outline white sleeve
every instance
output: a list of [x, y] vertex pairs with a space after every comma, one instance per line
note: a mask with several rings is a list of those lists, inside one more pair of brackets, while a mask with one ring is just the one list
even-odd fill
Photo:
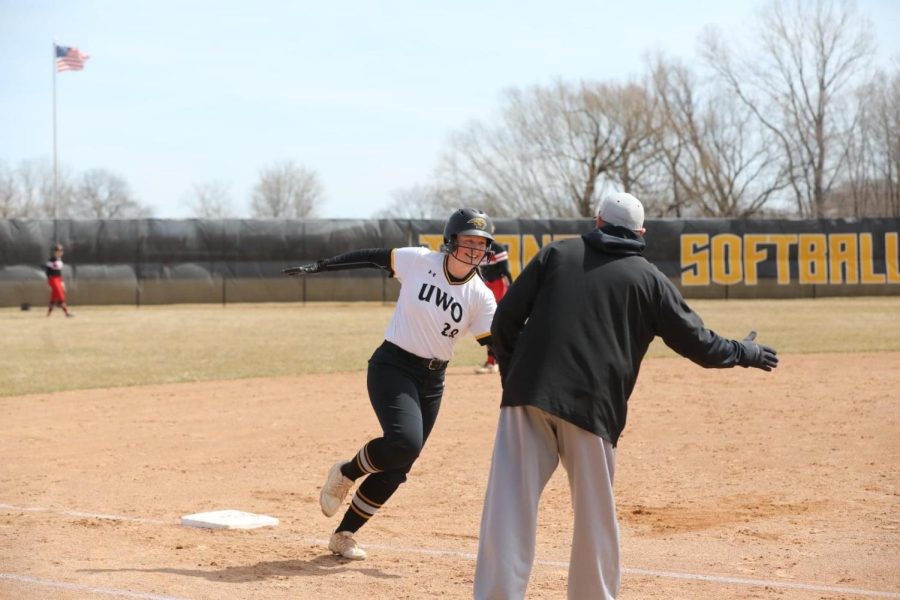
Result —
[[491, 326], [496, 308], [496, 301], [492, 294], [489, 290], [485, 289], [485, 293], [481, 295], [481, 299], [480, 306], [476, 308], [475, 316], [470, 327], [470, 330], [474, 337], [479, 340], [491, 335]]
[[391, 253], [391, 268], [396, 278], [402, 282], [406, 274], [408, 274], [421, 257], [430, 252], [429, 248], [415, 247], [405, 247], [401, 248], [394, 248]]

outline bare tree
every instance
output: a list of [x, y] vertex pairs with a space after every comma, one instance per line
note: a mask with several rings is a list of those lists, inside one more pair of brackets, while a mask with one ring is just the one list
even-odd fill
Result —
[[887, 216], [900, 217], [900, 63], [891, 74], [879, 72], [857, 91], [859, 114], [856, 127], [850, 131], [845, 146], [846, 157], [845, 164], [846, 178], [835, 190], [828, 203], [829, 212], [836, 216]]
[[461, 205], [469, 205], [468, 198], [480, 198], [481, 208], [492, 215], [536, 214], [557, 215], [560, 210], [560, 202], [540, 181], [536, 157], [528, 155], [515, 136], [514, 132], [503, 126], [492, 128], [478, 122], [473, 122], [464, 131], [454, 134], [438, 168], [438, 186], [444, 189], [453, 190]]
[[806, 217], [822, 217], [827, 194], [836, 181], [844, 154], [839, 145], [848, 127], [852, 127], [852, 112], [846, 104], [846, 90], [857, 73], [865, 67], [873, 52], [874, 45], [870, 24], [856, 14], [855, 7], [845, 0], [817, 0], [813, 2], [798, 0], [774, 0], [761, 12], [758, 20], [760, 51], [734, 53], [713, 30], [708, 30], [703, 43], [703, 53], [708, 63], [769, 130], [776, 135], [790, 174], [790, 181], [798, 213]]
[[857, 91], [859, 106], [857, 126], [848, 132], [847, 138], [844, 142], [845, 159], [844, 163], [845, 179], [833, 189], [826, 203], [825, 213], [834, 216], [846, 216], [861, 217], [869, 214], [873, 210], [876, 203], [878, 173], [879, 169], [877, 151], [878, 141], [877, 136], [876, 97], [880, 90], [877, 78], [860, 87]]
[[881, 216], [900, 217], [900, 60], [894, 63], [893, 73], [879, 80], [883, 82], [875, 97], [874, 122], [872, 126], [872, 132], [877, 142], [879, 168], [876, 177], [881, 183]]
[[72, 216], [79, 217], [102, 219], [129, 218], [140, 218], [148, 216], [151, 211], [135, 200], [126, 181], [122, 178], [104, 169], [92, 169], [83, 174], [76, 189], [74, 210]]
[[428, 185], [417, 185], [392, 192], [392, 200], [389, 205], [375, 214], [376, 218], [443, 219], [447, 217], [453, 210], [463, 205], [458, 202], [454, 191], [442, 188], [434, 184]]
[[18, 192], [20, 211], [21, 216], [31, 218], [64, 218], [70, 215], [74, 201], [75, 191], [67, 170], [63, 168], [59, 169], [57, 190], [54, 196], [54, 179], [52, 167], [48, 161], [34, 160], [22, 161], [13, 174], [14, 184]]
[[218, 181], [211, 181], [206, 183], [194, 184], [192, 188], [192, 198], [189, 204], [194, 217], [215, 219], [230, 218], [234, 215], [228, 184]]
[[756, 120], [748, 107], [712, 86], [701, 86], [686, 65], [659, 56], [652, 65], [653, 81], [663, 125], [659, 130], [658, 142], [662, 163], [666, 165], [676, 211], [679, 217], [687, 212], [709, 217], [745, 218], [759, 213], [774, 194], [788, 185], [786, 169], [782, 168], [779, 154], [773, 150], [774, 136]]
[[58, 173], [56, 193], [54, 195], [54, 178], [51, 166], [45, 161], [23, 161], [14, 172], [0, 165], [0, 217], [45, 218], [128, 218], [148, 216], [151, 211], [134, 200], [126, 182], [122, 178], [102, 169], [85, 172], [76, 184], [64, 168]]
[[659, 129], [664, 125], [659, 116], [658, 97], [653, 94], [652, 82], [645, 82], [641, 84], [632, 83], [622, 86], [607, 86], [598, 90], [597, 94], [602, 104], [602, 112], [608, 115], [617, 128], [620, 152], [620, 161], [607, 176], [623, 191], [643, 194], [647, 191], [644, 182], [659, 160], [657, 148], [655, 142]]
[[15, 174], [17, 186], [20, 197], [20, 203], [24, 216], [33, 218], [40, 217], [53, 217], [59, 212], [53, 204], [52, 199], [52, 167], [45, 162], [30, 160], [21, 162]]
[[0, 162], [0, 218], [10, 219], [24, 216], [19, 190], [18, 190], [13, 172], [7, 167], [5, 163]]
[[508, 91], [499, 126], [492, 127], [476, 122], [454, 137], [439, 169], [440, 187], [452, 191], [461, 204], [472, 204], [471, 198], [492, 214], [500, 216], [530, 215], [552, 217], [590, 216], [594, 213], [597, 200], [605, 187], [613, 184], [629, 190], [652, 163], [646, 153], [652, 148], [652, 96], [640, 85], [596, 84], [582, 83], [574, 86], [560, 82], [552, 86]]
[[263, 169], [260, 173], [260, 178], [253, 191], [251, 206], [254, 216], [261, 218], [308, 218], [314, 216], [322, 195], [322, 185], [316, 172], [295, 164], [288, 160]]

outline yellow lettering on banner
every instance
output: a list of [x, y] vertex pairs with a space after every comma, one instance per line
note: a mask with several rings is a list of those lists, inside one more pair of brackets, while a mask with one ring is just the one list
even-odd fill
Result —
[[508, 260], [508, 265], [513, 279], [517, 278], [522, 269], [522, 264], [520, 260], [521, 254], [520, 236], [516, 234], [503, 234], [501, 235], [494, 235], [495, 240], [502, 245], [507, 246]]
[[681, 243], [681, 282], [683, 286], [707, 286], [710, 282], [709, 259], [709, 236], [705, 234], [682, 234], [680, 239]]
[[883, 284], [886, 280], [885, 274], [877, 273], [874, 272], [873, 252], [873, 241], [871, 233], [859, 233], [860, 254], [859, 258], [861, 274], [860, 280], [862, 284]]
[[539, 251], [540, 247], [534, 235], [522, 235], [522, 261], [523, 265], [527, 265]]
[[798, 244], [798, 271], [800, 284], [824, 284], [828, 282], [826, 269], [827, 263], [826, 247], [827, 247], [825, 234], [800, 234]]
[[712, 281], [717, 284], [728, 285], [739, 283], [743, 279], [741, 255], [742, 240], [739, 236], [732, 234], [720, 234], [713, 237], [711, 249], [712, 253]]
[[[680, 235], [681, 257], [681, 284], [685, 286], [707, 286], [711, 283], [726, 285], [743, 283], [750, 286], [759, 284], [759, 265], [775, 258], [778, 285], [790, 285], [792, 273], [791, 254], [792, 246], [796, 245], [797, 276], [801, 285], [820, 284], [900, 284], [900, 232], [885, 232], [884, 273], [880, 273], [874, 254], [874, 234], [870, 232], [857, 233], [761, 234], [746, 234], [742, 237], [734, 234], [711, 235], [702, 233], [684, 234]], [[510, 270], [514, 279], [543, 247], [554, 241], [578, 237], [579, 234], [529, 234], [495, 234], [496, 241], [508, 248]], [[443, 234], [419, 234], [418, 243], [438, 252], [443, 241]], [[774, 257], [769, 249], [764, 246], [774, 246]]]
[[757, 285], [758, 281], [758, 264], [767, 258], [769, 252], [757, 246], [769, 243], [769, 235], [747, 234], [743, 236], [744, 252], [744, 268], [745, 276], [744, 280], [746, 285]]
[[430, 249], [435, 252], [440, 251], [440, 247], [443, 242], [443, 234], [419, 234], [419, 243], [420, 245], [424, 244]]
[[886, 276], [888, 283], [900, 283], [900, 253], [900, 243], [898, 243], [898, 233], [893, 232], [885, 234], [885, 254]]
[[770, 243], [775, 244], [776, 250], [777, 280], [778, 285], [786, 285], [790, 284], [790, 246], [797, 243], [798, 236], [794, 234], [774, 234], [767, 236]]
[[[830, 234], [829, 242], [830, 284], [837, 284], [846, 283], [851, 284], [858, 284], [858, 263], [856, 234]], [[846, 267], [846, 280], [844, 276], [843, 267]]]

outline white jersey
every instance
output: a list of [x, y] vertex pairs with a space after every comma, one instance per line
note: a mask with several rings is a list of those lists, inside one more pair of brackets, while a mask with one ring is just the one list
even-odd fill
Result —
[[385, 339], [409, 352], [424, 358], [433, 358], [448, 361], [452, 358], [454, 344], [470, 330], [478, 341], [489, 336], [496, 303], [493, 295], [475, 270], [462, 282], [453, 282], [445, 267], [446, 255], [424, 248], [394, 248], [391, 253], [391, 269], [402, 285], [396, 308], [386, 330]]

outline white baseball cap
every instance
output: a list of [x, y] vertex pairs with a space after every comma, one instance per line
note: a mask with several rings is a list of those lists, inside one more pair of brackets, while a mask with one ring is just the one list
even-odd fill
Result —
[[608, 195], [601, 201], [598, 207], [597, 214], [605, 223], [623, 227], [633, 231], [639, 232], [643, 229], [644, 217], [644, 208], [640, 201], [631, 194], [623, 192], [616, 192]]

